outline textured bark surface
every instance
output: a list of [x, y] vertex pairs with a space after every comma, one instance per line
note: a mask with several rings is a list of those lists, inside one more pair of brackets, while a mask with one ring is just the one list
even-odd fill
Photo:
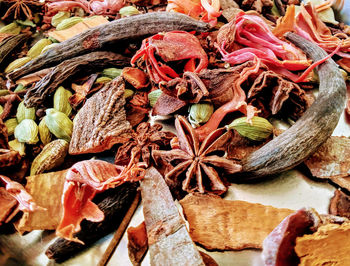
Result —
[[159, 12], [155, 12], [119, 19], [114, 21], [91, 29], [79, 34], [72, 38], [59, 44], [17, 70], [9, 74], [10, 79], [15, 80], [22, 76], [33, 72], [43, 68], [50, 67], [64, 60], [93, 51], [101, 49], [105, 46], [123, 41], [142, 38], [164, 31], [182, 30], [183, 31], [196, 31], [201, 32], [209, 30], [208, 24], [193, 19], [188, 16], [179, 13]]
[[186, 229], [186, 225], [180, 215], [171, 195], [170, 191], [163, 178], [155, 168], [151, 167], [147, 171], [144, 179], [140, 182], [143, 210], [148, 238], [148, 242], [150, 255], [150, 265], [157, 265], [205, 265], [196, 247], [191, 239], [189, 234]]
[[7, 38], [3, 40], [0, 44], [0, 64], [4, 63], [3, 62], [10, 53], [25, 42], [29, 37], [31, 35], [27, 34], [17, 34], [19, 35], [14, 35]]
[[50, 245], [45, 254], [51, 259], [53, 259], [58, 262], [63, 262], [78, 252], [86, 248], [118, 227], [122, 221], [132, 202], [137, 192], [137, 183], [126, 183], [114, 189], [109, 190], [96, 196], [94, 201], [104, 213], [105, 219], [101, 222], [96, 223], [85, 220], [81, 223], [81, 231], [75, 234], [76, 237], [83, 241], [85, 245], [79, 243], [66, 240], [62, 238], [57, 239], [52, 245]]
[[24, 102], [27, 107], [36, 107], [43, 103], [47, 97], [55, 91], [61, 83], [78, 73], [84, 71], [84, 74], [89, 74], [110, 66], [119, 67], [128, 66], [130, 59], [121, 55], [110, 52], [98, 51], [94, 52], [72, 58], [64, 61], [55, 67], [43, 78], [32, 88], [28, 90], [25, 96]]
[[[304, 114], [293, 126], [258, 150], [252, 153], [247, 159], [243, 161], [243, 173], [242, 180], [257, 179], [257, 178], [282, 172], [286, 170], [290, 169], [299, 164], [316, 151], [321, 144], [325, 142], [332, 133], [338, 123], [340, 115], [344, 109], [346, 96], [346, 87], [344, 79], [333, 60], [329, 59], [318, 67], [318, 73], [320, 80], [319, 93], [317, 98], [310, 108]], [[315, 62], [327, 56], [327, 53], [316, 45], [293, 33], [288, 33], [286, 37], [304, 51]]]

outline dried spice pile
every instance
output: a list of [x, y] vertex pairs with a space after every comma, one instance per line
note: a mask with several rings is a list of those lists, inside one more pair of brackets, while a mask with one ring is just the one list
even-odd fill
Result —
[[[319, 241], [320, 228], [310, 217], [317, 214], [304, 210], [290, 215], [281, 222], [282, 235], [272, 232], [262, 245], [263, 238], [291, 211], [240, 202], [228, 202], [222, 199], [233, 181], [245, 182], [285, 171], [305, 161], [313, 177], [327, 179], [350, 192], [348, 159], [338, 155], [350, 148], [349, 138], [330, 138], [343, 110], [350, 116], [350, 100], [346, 100], [346, 87], [350, 88], [350, 26], [336, 20], [335, 13], [342, 9], [342, 1], [312, 1], [303, 5], [299, 0], [251, 1], [187, 0], [178, 1], [136, 0], [18, 1], [0, 0], [0, 218], [0, 224], [20, 233], [36, 230], [56, 230], [57, 240], [46, 252], [47, 257], [63, 262], [86, 244], [91, 244], [118, 227], [132, 207], [140, 180], [146, 223], [130, 235], [133, 259], [139, 263], [147, 249], [147, 238], [152, 260], [164, 264], [176, 262], [168, 245], [175, 247], [176, 228], [181, 228], [177, 241], [188, 244], [187, 253], [180, 248], [175, 252], [195, 257], [195, 264], [202, 265], [209, 259], [197, 251], [191, 237], [202, 246], [220, 250], [264, 247], [265, 261], [283, 261], [278, 252], [289, 249], [291, 256], [286, 258], [298, 261], [298, 256], [310, 255], [311, 250], [304, 250], [304, 243]], [[206, 219], [202, 216], [199, 223], [188, 210], [205, 208], [205, 201], [218, 213], [229, 206], [243, 206], [256, 212], [273, 211], [275, 220], [266, 222], [267, 227], [244, 232], [250, 239], [239, 239], [234, 229], [230, 228], [232, 245], [228, 248], [215, 230], [210, 231], [217, 238], [205, 236]], [[348, 216], [346, 195], [337, 194], [332, 203], [333, 215]], [[182, 218], [177, 213], [173, 199], [182, 199], [190, 224], [190, 235], [186, 232]], [[312, 233], [316, 238], [300, 240], [295, 254], [293, 245], [283, 245], [289, 229], [293, 238]], [[171, 207], [171, 218], [158, 228], [165, 218], [154, 210]], [[284, 132], [274, 127], [272, 121], [284, 121], [292, 127]], [[238, 211], [234, 216], [234, 224], [253, 215]], [[348, 231], [348, 226], [326, 229], [334, 236], [340, 230]], [[289, 224], [294, 218], [300, 223], [300, 234]], [[151, 187], [152, 179], [163, 178], [165, 182], [156, 182], [159, 188]], [[186, 256], [175, 263], [187, 263], [190, 258]], [[217, 228], [228, 228], [229, 224], [222, 221]], [[52, 213], [58, 214], [53, 221], [46, 222]], [[279, 244], [277, 250], [268, 246], [270, 242]], [[250, 236], [253, 231], [260, 236], [258, 241]], [[320, 220], [325, 227], [334, 224], [334, 219], [328, 223]], [[194, 207], [192, 197], [203, 204]], [[156, 199], [149, 194], [155, 189]], [[161, 230], [169, 230], [165, 238]], [[156, 258], [159, 252], [164, 259]], [[313, 94], [319, 88], [318, 97]], [[264, 219], [272, 219], [265, 213]], [[100, 158], [109, 158], [110, 163]]]

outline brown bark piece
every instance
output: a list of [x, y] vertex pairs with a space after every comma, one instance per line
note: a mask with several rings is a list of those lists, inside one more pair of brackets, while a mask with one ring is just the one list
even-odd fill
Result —
[[292, 210], [275, 208], [271, 206], [265, 206], [260, 204], [241, 201], [232, 201], [224, 200], [218, 196], [206, 195], [190, 194], [180, 201], [186, 218], [189, 223], [190, 230], [190, 234], [193, 240], [208, 250], [241, 250], [247, 248], [256, 248], [261, 249], [263, 241], [268, 234], [287, 216], [293, 212]]
[[349, 253], [350, 239], [350, 223], [348, 222], [341, 225], [335, 224], [329, 224], [322, 226], [312, 235], [305, 235], [296, 239], [295, 251], [300, 258], [300, 265], [350, 265], [350, 257]]
[[350, 196], [339, 190], [336, 190], [330, 202], [329, 211], [330, 214], [343, 217], [350, 218]]
[[148, 242], [147, 233], [146, 229], [145, 222], [142, 222], [141, 224], [135, 227], [129, 227], [127, 231], [128, 241], [128, 252], [130, 260], [134, 266], [139, 265], [141, 265], [141, 262], [148, 249]]
[[126, 119], [126, 115], [124, 107], [125, 103], [124, 95], [125, 85], [123, 79], [119, 77], [108, 84], [98, 92], [88, 99], [76, 116], [73, 129], [72, 139], [70, 143], [69, 152], [71, 154], [97, 153], [110, 149], [114, 144], [126, 142], [130, 138], [129, 134], [132, 128], [130, 124]]
[[26, 190], [33, 198], [38, 205], [47, 209], [45, 210], [40, 210], [32, 212], [24, 212], [23, 216], [16, 227], [19, 232], [22, 233], [26, 231], [39, 230], [55, 230], [60, 221], [62, 213], [62, 207], [61, 200], [65, 178], [66, 176], [67, 170], [57, 172], [52, 172], [28, 177], [27, 180]]
[[155, 168], [151, 167], [146, 172], [145, 178], [140, 183], [144, 216], [147, 231], [151, 265], [204, 265], [203, 261], [187, 230], [184, 222], [180, 215], [171, 195], [170, 191], [163, 178]]
[[350, 139], [345, 137], [331, 136], [319, 149], [304, 162], [311, 172], [314, 177], [323, 178], [334, 178], [345, 177], [349, 176], [350, 172], [350, 158], [348, 155], [350, 152]]

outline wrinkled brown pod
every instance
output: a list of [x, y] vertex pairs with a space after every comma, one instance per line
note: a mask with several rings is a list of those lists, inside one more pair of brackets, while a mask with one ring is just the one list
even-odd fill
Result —
[[100, 51], [96, 51], [69, 59], [64, 61], [55, 67], [38, 82], [36, 83], [34, 87], [30, 88], [25, 95], [24, 102], [27, 107], [36, 107], [43, 103], [48, 96], [54, 92], [61, 83], [78, 73], [84, 72], [84, 74], [89, 74], [110, 66], [119, 67], [127, 66], [129, 64], [130, 58], [110, 52]]
[[163, 31], [181, 30], [186, 31], [196, 31], [201, 32], [209, 30], [208, 24], [193, 19], [186, 15], [178, 13], [159, 12], [136, 15], [116, 20], [107, 24], [95, 27], [75, 36], [72, 38], [61, 43], [49, 50], [44, 54], [29, 62], [24, 66], [13, 72], [8, 75], [9, 79], [16, 80], [20, 77], [38, 70], [52, 66], [67, 59], [83, 54], [100, 49], [109, 44], [114, 44], [121, 41], [143, 38]]
[[24, 34], [19, 34], [11, 36], [7, 38], [0, 43], [0, 65], [6, 58], [6, 57], [10, 55], [12, 51], [13, 51], [18, 47], [24, 43], [30, 36], [30, 34], [26, 33]]
[[[266, 176], [279, 173], [292, 168], [302, 162], [309, 156], [316, 151], [321, 144], [324, 143], [334, 130], [344, 109], [346, 97], [346, 88], [345, 81], [335, 63], [331, 58], [317, 68], [320, 81], [318, 97], [312, 105], [296, 123], [283, 133], [253, 153], [243, 161], [242, 177], [242, 181], [260, 178]], [[315, 62], [327, 56], [326, 52], [315, 44], [293, 33], [287, 33], [286, 37], [305, 52]]]

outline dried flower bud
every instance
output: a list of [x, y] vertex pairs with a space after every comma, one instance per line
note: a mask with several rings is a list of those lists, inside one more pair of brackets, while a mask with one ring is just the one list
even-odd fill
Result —
[[161, 96], [162, 92], [160, 89], [156, 89], [158, 90], [155, 90], [149, 93], [148, 96], [149, 102], [151, 107], [153, 107], [157, 101], [160, 96]]
[[36, 118], [35, 112], [35, 108], [34, 107], [30, 108], [25, 107], [23, 100], [18, 106], [16, 115], [18, 123], [25, 119], [30, 119], [35, 120]]
[[51, 133], [57, 137], [57, 138], [66, 140], [68, 143], [70, 140], [72, 135], [73, 125], [72, 121], [68, 118], [66, 114], [60, 112], [53, 108], [51, 108], [46, 110], [45, 122]]
[[25, 156], [25, 144], [21, 142], [20, 143], [17, 139], [13, 139], [15, 140], [9, 141], [9, 145], [11, 149], [17, 151], [21, 156]]
[[13, 22], [5, 26], [0, 29], [0, 33], [15, 34], [15, 35], [20, 33], [21, 29], [21, 27], [15, 22]]
[[35, 45], [31, 47], [27, 54], [30, 58], [35, 58], [40, 55], [43, 49], [47, 46], [51, 44], [52, 44], [51, 40], [47, 39], [44, 38], [35, 43]]
[[6, 68], [4, 72], [7, 73], [9, 73], [18, 68], [21, 67], [30, 61], [31, 61], [31, 58], [29, 57], [23, 57], [18, 59], [17, 59], [11, 62]]
[[242, 136], [255, 141], [261, 141], [266, 139], [270, 136], [273, 131], [273, 127], [271, 123], [267, 120], [265, 118], [254, 116], [252, 119], [251, 124], [248, 120], [247, 122], [247, 117], [242, 117], [235, 120], [229, 125], [225, 127], [227, 127], [227, 129], [234, 129]]
[[64, 113], [68, 116], [71, 114], [72, 108], [70, 104], [69, 99], [72, 95], [72, 94], [68, 89], [67, 91], [64, 87], [60, 86], [56, 91], [54, 95], [54, 103], [53, 107], [57, 110]]
[[38, 126], [39, 134], [41, 142], [45, 145], [51, 142], [52, 136], [52, 135], [48, 127], [46, 126], [45, 119], [42, 119]]
[[14, 131], [18, 124], [17, 119], [15, 118], [11, 118], [7, 120], [4, 123], [7, 128], [8, 135], [10, 136], [14, 134]]
[[122, 69], [112, 68], [107, 68], [102, 71], [102, 75], [110, 78], [113, 79], [121, 75], [122, 71]]
[[16, 139], [20, 142], [26, 143], [29, 144], [35, 144], [39, 141], [38, 134], [38, 127], [36, 123], [31, 119], [25, 119], [19, 123], [15, 130], [14, 134]]
[[30, 175], [36, 175], [44, 172], [45, 171], [50, 170], [61, 165], [64, 161], [65, 158], [67, 154], [69, 145], [68, 142], [62, 139], [57, 139], [47, 144], [40, 153], [33, 161], [30, 172]]
[[188, 116], [189, 121], [194, 128], [201, 126], [199, 125], [206, 122], [210, 119], [210, 118], [213, 113], [214, 109], [213, 105], [209, 103], [199, 103], [191, 105], [191, 106], [189, 110], [189, 118]]
[[140, 14], [139, 10], [138, 10], [133, 6], [127, 6], [125, 7], [124, 7], [119, 10], [119, 15], [120, 13], [121, 17], [126, 17], [134, 15], [136, 15]]
[[61, 11], [59, 12], [53, 16], [51, 20], [51, 24], [53, 27], [57, 27], [59, 23], [60, 23], [64, 20], [70, 17], [70, 12]]

